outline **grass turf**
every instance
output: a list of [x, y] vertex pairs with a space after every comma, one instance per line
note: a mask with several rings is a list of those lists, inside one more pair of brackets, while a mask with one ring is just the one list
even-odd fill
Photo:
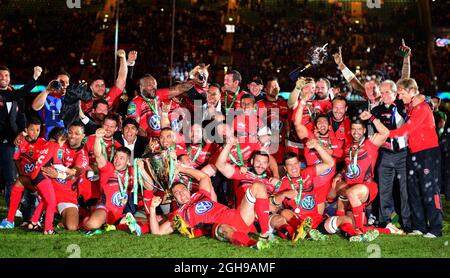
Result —
[[[209, 238], [188, 239], [177, 234], [162, 236], [145, 235], [140, 238], [122, 231], [115, 231], [89, 237], [79, 232], [73, 232], [63, 231], [53, 236], [46, 236], [41, 233], [24, 231], [19, 228], [4, 230], [0, 230], [0, 258], [65, 258], [78, 255], [83, 258], [312, 258], [366, 258], [370, 257], [393, 258], [450, 258], [450, 216], [450, 202], [444, 202], [444, 233], [442, 237], [435, 239], [429, 239], [421, 237], [390, 235], [381, 235], [371, 243], [362, 243], [350, 242], [336, 235], [329, 236], [327, 240], [319, 242], [305, 241], [294, 244], [285, 240], [281, 240], [271, 248], [261, 251], [242, 247], [238, 247]], [[5, 218], [7, 210], [1, 197], [0, 212], [1, 219]], [[20, 219], [16, 219], [16, 224], [21, 223]]]

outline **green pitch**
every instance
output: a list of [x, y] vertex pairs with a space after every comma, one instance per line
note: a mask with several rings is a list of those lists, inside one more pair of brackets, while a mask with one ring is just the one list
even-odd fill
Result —
[[[270, 258], [304, 258], [308, 257], [321, 258], [365, 258], [370, 257], [393, 258], [450, 258], [450, 233], [449, 224], [450, 202], [443, 202], [445, 207], [444, 237], [434, 239], [429, 239], [421, 237], [389, 235], [381, 235], [371, 243], [362, 243], [350, 242], [336, 235], [328, 237], [328, 240], [319, 242], [305, 241], [294, 244], [285, 240], [281, 240], [270, 249], [259, 251], [248, 248], [238, 247], [209, 238], [188, 239], [176, 234], [165, 236], [144, 235], [140, 238], [122, 231], [114, 231], [90, 237], [78, 232], [63, 231], [53, 236], [45, 236], [41, 233], [24, 231], [19, 228], [8, 230], [0, 230], [0, 258], [15, 258], [19, 257], [34, 258], [65, 258], [73, 256], [84, 258], [116, 258], [120, 257], [133, 258]], [[2, 197], [0, 208], [0, 216], [2, 220], [7, 213]], [[21, 223], [21, 219], [16, 219], [16, 225]]]

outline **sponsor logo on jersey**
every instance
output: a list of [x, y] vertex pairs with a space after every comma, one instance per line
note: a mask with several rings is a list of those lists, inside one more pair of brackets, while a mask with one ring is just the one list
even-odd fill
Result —
[[25, 164], [24, 167], [24, 173], [27, 174], [31, 174], [29, 173], [33, 172], [34, 168], [34, 164]]
[[[356, 165], [356, 167], [351, 166], [353, 165], [348, 165], [347, 168], [346, 177], [350, 179], [355, 179], [359, 177], [360, 175], [361, 170], [359, 166], [360, 165]], [[354, 171], [355, 169], [355, 173]]]
[[316, 203], [315, 202], [313, 195], [308, 195], [304, 197], [301, 202], [301, 207], [305, 210], [312, 210], [315, 206]]
[[198, 202], [195, 207], [195, 213], [201, 215], [206, 213], [212, 209], [213, 207], [213, 203], [209, 201], [200, 201], [202, 202]]
[[128, 200], [128, 195], [126, 194], [122, 197], [121, 193], [122, 192], [118, 191], [117, 192], [113, 194], [111, 201], [112, 202], [114, 206], [119, 207], [121, 208], [125, 206]]
[[136, 106], [134, 102], [131, 102], [128, 107], [127, 111], [127, 115], [134, 115], [136, 112]]
[[160, 116], [159, 116], [155, 114], [148, 119], [148, 125], [151, 129], [156, 130], [160, 130]]

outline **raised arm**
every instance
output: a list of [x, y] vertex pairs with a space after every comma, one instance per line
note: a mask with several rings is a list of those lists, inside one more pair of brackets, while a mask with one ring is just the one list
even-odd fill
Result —
[[298, 103], [299, 96], [301, 95], [303, 88], [306, 84], [306, 80], [304, 77], [300, 77], [296, 82], [296, 85], [294, 89], [289, 96], [288, 101], [288, 106], [290, 109], [294, 109], [297, 107]]
[[402, 68], [401, 79], [408, 78], [410, 78], [410, 72], [411, 68], [410, 65], [411, 49], [407, 46], [405, 44], [404, 39], [402, 39], [402, 44], [400, 48], [400, 51], [405, 54], [404, 55]]
[[373, 144], [379, 147], [384, 143], [389, 136], [390, 131], [389, 130], [380, 120], [376, 118], [368, 111], [365, 111], [360, 114], [360, 118], [363, 120], [368, 120], [372, 122], [377, 130], [377, 134], [376, 132], [370, 139]]
[[333, 157], [324, 149], [316, 139], [311, 139], [306, 142], [306, 147], [310, 149], [315, 149], [318, 153], [321, 158], [322, 162], [316, 165], [316, 174], [319, 175], [323, 174], [325, 172], [331, 168], [335, 165], [335, 161]]
[[172, 98], [178, 96], [190, 90], [194, 85], [190, 82], [182, 82], [178, 84], [169, 88], [169, 96], [167, 97]]
[[335, 62], [338, 66], [338, 68], [341, 72], [346, 80], [352, 87], [356, 93], [362, 96], [367, 99], [368, 99], [365, 93], [365, 89], [363, 84], [355, 77], [355, 75], [343, 62], [341, 47], [339, 47], [339, 52], [332, 55], [335, 61]]
[[126, 80], [128, 72], [128, 69], [126, 55], [125, 51], [123, 49], [119, 49], [117, 53], [119, 60], [120, 65], [119, 67], [118, 76], [116, 80], [115, 84], [120, 90], [124, 90], [126, 84]]
[[305, 125], [302, 124], [303, 110], [303, 108], [305, 104], [306, 103], [302, 100], [300, 103], [300, 108], [299, 106], [295, 114], [294, 124], [296, 132], [300, 139], [303, 139], [307, 137], [308, 135], [308, 130]]
[[235, 137], [231, 137], [227, 139], [227, 142], [220, 154], [217, 160], [215, 165], [220, 172], [228, 179], [232, 177], [235, 171], [235, 167], [231, 164], [227, 162], [228, 156], [233, 146], [237, 144], [238, 143], [236, 138]]
[[159, 224], [157, 219], [156, 208], [160, 205], [162, 201], [161, 197], [155, 195], [152, 199], [150, 208], [149, 217], [149, 218], [151, 233], [155, 235], [165, 235], [173, 233], [175, 230], [173, 226], [171, 221], [167, 220], [161, 224]]
[[93, 149], [94, 154], [97, 164], [98, 168], [100, 168], [104, 167], [107, 163], [107, 161], [103, 153], [102, 152], [101, 140], [103, 140], [103, 138], [106, 132], [103, 128], [100, 128], [96, 130], [95, 136], [96, 136]]
[[[191, 168], [179, 166], [177, 166], [177, 169], [180, 173], [188, 175], [194, 178], [195, 179], [199, 182], [199, 189], [203, 190], [204, 191], [209, 192], [213, 195], [215, 195], [210, 177], [205, 173], [200, 170], [194, 169], [196, 168]], [[217, 200], [212, 199], [215, 201]]]

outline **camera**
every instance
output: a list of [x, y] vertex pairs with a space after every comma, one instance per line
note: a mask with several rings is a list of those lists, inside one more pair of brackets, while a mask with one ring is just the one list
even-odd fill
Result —
[[55, 80], [53, 81], [49, 84], [50, 88], [55, 89], [53, 90], [58, 90], [58, 91], [62, 89], [63, 87], [61, 83], [59, 81]]

